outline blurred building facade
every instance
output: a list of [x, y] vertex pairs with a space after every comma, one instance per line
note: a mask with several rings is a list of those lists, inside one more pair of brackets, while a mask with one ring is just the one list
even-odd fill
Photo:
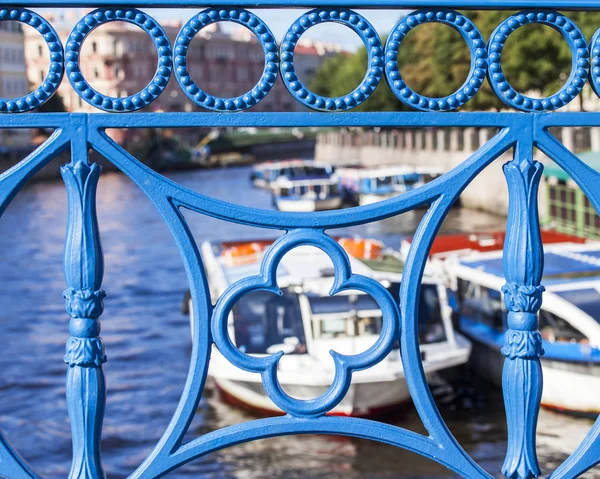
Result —
[[[24, 53], [24, 33], [21, 24], [13, 21], [0, 22], [0, 98], [9, 99], [20, 97], [25, 95], [29, 92], [28, 85]], [[28, 130], [18, 130], [6, 129], [0, 131], [0, 153], [7, 148], [26, 146], [31, 143], [31, 132]]]
[[[82, 73], [92, 87], [104, 94], [115, 97], [123, 97], [137, 93], [149, 83], [156, 71], [157, 55], [151, 38], [139, 28], [124, 22], [112, 22], [97, 29], [87, 38], [82, 47], [82, 55], [85, 60], [81, 64]], [[205, 28], [195, 37], [189, 49], [188, 66], [195, 81], [202, 89], [213, 95], [223, 97], [234, 97], [251, 90], [260, 78], [264, 67], [264, 53], [254, 34], [242, 27], [229, 31], [222, 30], [220, 22]], [[309, 82], [317, 69], [326, 59], [341, 52], [341, 46], [304, 40], [299, 43], [296, 58], [299, 77], [305, 82]], [[33, 30], [25, 33], [25, 55], [29, 83], [39, 85], [46, 73], [49, 61], [49, 53], [42, 37]], [[152, 110], [173, 111], [195, 111], [200, 109], [182, 92], [173, 75], [164, 93], [148, 108]], [[279, 80], [273, 90], [264, 100], [254, 107], [252, 111], [294, 111], [302, 108], [288, 93]], [[98, 111], [75, 94], [66, 78], [58, 91], [66, 110], [88, 112]], [[71, 11], [60, 17], [48, 18], [57, 30], [64, 45], [75, 22], [75, 12]], [[179, 22], [160, 21], [173, 45], [182, 26]]]

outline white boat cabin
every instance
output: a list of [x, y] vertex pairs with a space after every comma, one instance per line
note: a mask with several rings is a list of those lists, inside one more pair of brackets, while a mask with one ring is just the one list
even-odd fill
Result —
[[[284, 295], [279, 296], [269, 292], [256, 292], [243, 297], [232, 310], [228, 325], [230, 337], [241, 351], [253, 355], [272, 354], [280, 350], [286, 353], [279, 363], [280, 381], [283, 389], [294, 397], [308, 399], [323, 394], [332, 382], [334, 370], [329, 350], [352, 355], [366, 350], [375, 343], [382, 330], [382, 313], [374, 299], [359, 291], [344, 292], [333, 296], [328, 296], [335, 276], [329, 256], [316, 248], [304, 246], [293, 249], [284, 256], [277, 271], [277, 282]], [[422, 346], [426, 374], [466, 363], [470, 350], [469, 342], [453, 331], [445, 287], [428, 278], [423, 281], [419, 305], [419, 339]], [[386, 359], [371, 369], [355, 373], [350, 393], [332, 413], [346, 415], [369, 415], [410, 400], [400, 360], [399, 342]], [[230, 285], [243, 278], [259, 274], [262, 256], [270, 241], [241, 243], [203, 243], [202, 252], [214, 300]], [[341, 243], [349, 254], [352, 272], [377, 279], [397, 301], [404, 263], [374, 240], [346, 240]], [[212, 356], [209, 373], [225, 397], [259, 411], [278, 412], [277, 408], [263, 392], [259, 375], [242, 371], [230, 364], [215, 350]], [[352, 253], [362, 255], [359, 260]]]
[[335, 169], [331, 164], [317, 162], [310, 160], [296, 159], [298, 160], [289, 160], [266, 162], [255, 166], [252, 171], [250, 177], [255, 186], [268, 188], [280, 178], [294, 179], [327, 178], [331, 177], [335, 173]]

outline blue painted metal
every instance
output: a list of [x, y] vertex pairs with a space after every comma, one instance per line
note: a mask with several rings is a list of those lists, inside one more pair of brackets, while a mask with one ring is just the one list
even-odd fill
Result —
[[[212, 0], [211, 5], [217, 7], [228, 7], [232, 6], [250, 8], [300, 8], [341, 6], [350, 8], [371, 9], [416, 9], [420, 8], [445, 7], [456, 9], [491, 10], [511, 10], [525, 8], [537, 10], [540, 6], [540, 2], [535, 0], [394, 0], [371, 0], [367, 2], [360, 0], [313, 0], [309, 2], [304, 0], [243, 0]], [[36, 7], [64, 7], [68, 6], [85, 7], [113, 6], [142, 7], [190, 7], [197, 8], [202, 5], [196, 0], [100, 0], [92, 2], [88, 0], [36, 0]], [[544, 0], [543, 5], [549, 9], [558, 9], [568, 11], [591, 10], [600, 8], [600, 0]], [[3, 4], [9, 6], [24, 4], [22, 0], [5, 0]]]
[[[600, 126], [600, 113], [548, 113], [576, 98], [587, 79], [590, 49], [594, 68], [598, 67], [597, 35], [589, 47], [574, 24], [561, 14], [540, 8], [534, 0], [371, 0], [367, 5], [357, 0], [266, 0], [257, 5], [246, 0], [214, 0], [210, 8], [194, 15], [178, 36], [174, 54], [159, 23], [133, 7], [196, 6], [196, 0], [119, 0], [92, 2], [85, 0], [40, 0], [35, 6], [104, 6], [86, 15], [70, 35], [64, 61], [58, 36], [41, 17], [20, 7], [18, 0], [5, 0], [0, 20], [15, 19], [36, 27], [49, 43], [53, 61], [50, 73], [38, 92], [24, 99], [0, 100], [0, 128], [54, 128], [55, 133], [23, 161], [0, 176], [0, 214], [4, 211], [26, 182], [51, 160], [70, 147], [73, 161], [62, 169], [69, 200], [69, 217], [65, 255], [66, 301], [71, 337], [67, 342], [67, 398], [73, 438], [72, 479], [103, 479], [100, 442], [106, 392], [102, 368], [105, 358], [99, 320], [103, 307], [102, 273], [103, 265], [95, 198], [100, 168], [88, 162], [88, 149], [96, 150], [130, 178], [151, 200], [169, 228], [180, 251], [190, 284], [194, 331], [190, 369], [182, 397], [162, 438], [130, 478], [159, 478], [197, 458], [243, 442], [293, 434], [337, 434], [374, 440], [410, 450], [440, 463], [461, 476], [471, 478], [493, 477], [467, 455], [441, 418], [428, 387], [421, 362], [417, 330], [419, 288], [429, 250], [446, 215], [462, 191], [492, 162], [513, 148], [515, 156], [504, 168], [510, 192], [507, 245], [504, 255], [509, 332], [506, 336], [504, 385], [509, 441], [503, 473], [512, 479], [530, 479], [540, 475], [535, 448], [535, 433], [542, 381], [539, 358], [542, 353], [536, 314], [541, 304], [543, 266], [536, 201], [541, 166], [532, 159], [536, 146], [569, 173], [600, 212], [599, 175], [584, 164], [548, 132], [551, 126]], [[209, 198], [179, 185], [148, 168], [112, 140], [104, 130], [111, 128], [244, 127], [496, 127], [497, 134], [462, 164], [427, 185], [381, 203], [339, 211], [311, 214], [272, 212], [239, 206]], [[368, 351], [352, 357], [331, 352], [338, 369], [329, 390], [321, 397], [305, 402], [288, 397], [277, 381], [278, 354], [257, 360], [235, 349], [225, 329], [228, 312], [243, 295], [258, 289], [278, 293], [275, 270], [284, 253], [305, 243], [321, 248], [333, 261], [337, 278], [331, 294], [349, 288], [362, 290], [374, 297], [383, 310], [384, 326], [380, 339]], [[239, 98], [221, 99], [204, 94], [188, 75], [186, 55], [192, 36], [209, 23], [228, 20], [248, 26], [259, 38], [265, 52], [265, 72], [256, 88]], [[110, 98], [94, 91], [81, 75], [81, 44], [93, 29], [108, 21], [125, 21], [142, 27], [153, 39], [159, 55], [157, 74], [145, 90], [125, 99]], [[433, 21], [445, 23], [459, 30], [469, 45], [473, 56], [470, 80], [460, 91], [444, 99], [428, 99], [406, 89], [394, 62], [403, 36], [418, 24]], [[350, 95], [336, 99], [319, 98], [308, 91], [294, 75], [294, 48], [300, 35], [314, 24], [335, 21], [356, 30], [369, 48], [370, 62], [363, 84]], [[245, 225], [285, 231], [265, 255], [260, 274], [235, 283], [212, 305], [202, 260], [183, 214], [183, 209]], [[206, 433], [184, 444], [184, 439], [202, 395], [213, 344], [236, 366], [260, 374], [269, 397], [289, 414], [284, 417], [256, 420]], [[347, 256], [325, 231], [378, 221], [424, 206], [428, 207], [409, 252], [397, 305], [379, 284], [352, 272]], [[537, 102], [513, 91], [503, 77], [500, 64], [505, 39], [519, 26], [536, 21], [560, 30], [574, 53], [574, 69], [566, 87], [555, 96]], [[370, 420], [325, 416], [345, 394], [354, 371], [371, 368], [389, 352], [396, 340], [400, 340], [403, 366], [414, 404], [428, 434], [424, 435]], [[55, 92], [65, 69], [77, 94], [104, 114], [13, 114], [38, 107]], [[266, 96], [276, 80], [278, 66], [293, 98], [316, 110], [341, 110], [335, 113], [232, 113], [248, 108]], [[181, 89], [200, 106], [217, 112], [187, 113], [131, 113], [153, 102], [162, 93], [174, 64]], [[507, 19], [486, 47], [475, 25], [448, 8], [534, 8]], [[317, 7], [296, 20], [281, 45], [281, 65], [276, 42], [267, 25], [243, 7]], [[428, 111], [356, 113], [347, 112], [368, 98], [383, 76], [383, 58], [387, 60], [387, 76], [396, 94], [413, 108]], [[553, 473], [553, 479], [574, 478], [600, 462], [600, 420], [572, 456]], [[424, 7], [397, 24], [385, 49], [381, 45], [378, 32], [349, 7], [392, 8]], [[479, 90], [489, 57], [489, 78], [501, 99], [522, 112], [442, 113], [434, 110], [452, 110], [466, 103]], [[0, 476], [14, 479], [37, 477], [0, 431]], [[600, 10], [600, 0], [546, 0], [544, 7]], [[599, 73], [593, 69], [591, 83], [597, 87]]]
[[68, 479], [105, 478], [100, 459], [100, 444], [106, 397], [105, 381], [102, 365], [106, 360], [103, 340], [99, 337], [100, 327], [99, 317], [103, 312], [105, 292], [101, 289], [104, 267], [96, 213], [96, 191], [101, 169], [96, 163], [88, 164], [88, 148], [84, 123], [76, 127], [77, 137], [71, 144], [72, 162], [62, 167], [61, 172], [67, 189], [69, 209], [64, 260], [65, 279], [68, 287], [64, 292], [67, 313], [71, 318], [69, 325], [70, 337], [67, 343], [64, 361], [68, 364], [67, 379], [67, 403], [71, 425], [73, 444], [73, 461]]
[[536, 456], [536, 428], [542, 393], [542, 374], [540, 357], [543, 353], [541, 335], [538, 330], [538, 311], [541, 307], [544, 288], [541, 284], [544, 260], [538, 213], [538, 188], [543, 168], [542, 164], [533, 160], [533, 141], [522, 138], [514, 150], [514, 160], [503, 166], [509, 189], [509, 213], [504, 251], [504, 271], [507, 282], [502, 289], [508, 314], [507, 322], [508, 328], [502, 353], [506, 358], [503, 373], [503, 388], [508, 427], [508, 449], [502, 471], [505, 476], [511, 479], [526, 479], [538, 477], [541, 473]]

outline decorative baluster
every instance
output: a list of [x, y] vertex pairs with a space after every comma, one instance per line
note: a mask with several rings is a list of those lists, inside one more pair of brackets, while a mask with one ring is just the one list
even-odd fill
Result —
[[67, 376], [67, 401], [73, 439], [73, 461], [69, 479], [97, 479], [106, 477], [101, 465], [100, 452], [100, 443], [106, 396], [104, 374], [101, 366], [106, 360], [103, 341], [99, 336], [100, 330], [99, 318], [103, 311], [103, 299], [105, 294], [101, 287], [103, 275], [103, 259], [96, 214], [96, 190], [101, 169], [99, 165], [87, 163], [87, 143], [73, 147], [73, 158], [71, 163], [62, 167], [61, 172], [68, 192], [69, 212], [64, 263], [65, 278], [68, 286], [64, 293], [67, 312], [71, 317], [69, 328], [71, 336], [66, 347], [65, 361], [69, 366]]
[[503, 289], [505, 303], [508, 310], [508, 327], [502, 352], [506, 357], [503, 373], [503, 389], [508, 428], [508, 448], [502, 471], [505, 476], [511, 479], [536, 479], [541, 473], [536, 454], [536, 430], [542, 391], [542, 374], [540, 357], [543, 353], [541, 336], [538, 330], [537, 312], [541, 308], [543, 288], [541, 283], [543, 268], [543, 248], [539, 226], [537, 195], [543, 167], [539, 162], [533, 161], [533, 146], [529, 138], [517, 144], [513, 161], [503, 165], [509, 188], [509, 213], [504, 252], [504, 269], [507, 282]]

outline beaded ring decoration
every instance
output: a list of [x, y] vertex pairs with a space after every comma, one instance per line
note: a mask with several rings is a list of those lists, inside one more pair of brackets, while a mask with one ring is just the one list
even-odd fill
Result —
[[591, 55], [591, 65], [590, 80], [591, 86], [596, 95], [600, 96], [600, 29], [595, 32], [590, 43]]
[[[180, 32], [175, 43], [175, 52], [176, 78], [182, 89], [193, 102], [204, 108], [215, 111], [239, 111], [247, 109], [257, 104], [269, 93], [275, 83], [279, 69], [278, 47], [274, 36], [268, 27], [259, 17], [243, 9], [229, 9], [231, 10], [209, 8], [190, 19]], [[265, 56], [265, 63], [263, 73], [260, 79], [253, 89], [237, 97], [227, 98], [222, 98], [211, 95], [200, 88], [194, 81], [188, 68], [187, 55], [192, 40], [202, 29], [211, 24], [222, 21], [230, 21], [241, 25], [247, 28], [256, 35], [263, 49]]]
[[[488, 55], [485, 42], [482, 35], [473, 23], [466, 16], [454, 11], [442, 9], [438, 10], [421, 10], [408, 15], [398, 22], [389, 35], [385, 50], [386, 66], [386, 76], [390, 89], [400, 101], [412, 108], [423, 111], [449, 111], [459, 108], [475, 96], [481, 87], [486, 76], [488, 65]], [[404, 80], [401, 74], [398, 63], [398, 55], [400, 47], [407, 34], [419, 25], [428, 23], [440, 23], [451, 27], [459, 32], [468, 45], [471, 55], [471, 62], [469, 74], [463, 85], [455, 92], [443, 98], [433, 98], [422, 95], [411, 89]]]
[[[303, 15], [295, 21], [284, 37], [284, 41], [281, 46], [281, 67], [282, 77], [287, 89], [294, 98], [308, 108], [323, 111], [341, 111], [355, 108], [371, 96], [380, 82], [383, 75], [383, 48], [380, 38], [373, 26], [362, 16], [350, 10], [342, 9], [315, 9]], [[363, 80], [357, 88], [347, 95], [333, 98], [320, 96], [310, 91], [299, 79], [294, 66], [295, 49], [301, 36], [312, 26], [328, 22], [335, 22], [346, 26], [353, 30], [360, 38], [364, 44], [368, 53], [368, 68]]]
[[13, 8], [11, 9], [0, 9], [0, 21], [15, 21], [28, 25], [41, 34], [48, 47], [50, 55], [50, 62], [48, 72], [41, 85], [31, 93], [15, 99], [8, 99], [0, 98], [0, 112], [5, 113], [12, 113], [27, 112], [36, 109], [48, 101], [57, 91], [62, 81], [64, 69], [64, 56], [63, 47], [58, 35], [52, 26], [42, 17], [33, 11], [23, 8]]
[[[133, 112], [150, 105], [163, 92], [167, 85], [172, 72], [172, 49], [167, 35], [158, 22], [148, 15], [134, 8], [100, 8], [86, 15], [74, 28], [69, 37], [66, 47], [67, 71], [69, 80], [78, 95], [88, 103], [96, 108], [109, 112]], [[80, 68], [81, 50], [84, 41], [92, 31], [102, 25], [116, 21], [122, 21], [138, 26], [150, 36], [156, 48], [158, 56], [157, 69], [153, 78], [145, 88], [136, 94], [123, 98], [117, 98], [105, 95], [92, 88], [83, 75]]]
[[[518, 110], [525, 111], [553, 111], [566, 105], [579, 95], [587, 80], [589, 72], [589, 50], [584, 35], [572, 21], [560, 13], [549, 11], [519, 13], [511, 16], [498, 26], [491, 36], [488, 49], [490, 53], [489, 82], [500, 99], [506, 104]], [[572, 55], [572, 68], [570, 76], [563, 87], [556, 94], [540, 99], [535, 99], [517, 92], [506, 79], [501, 64], [502, 54], [508, 38], [514, 31], [525, 25], [535, 23], [550, 26], [562, 34], [571, 49]]]

